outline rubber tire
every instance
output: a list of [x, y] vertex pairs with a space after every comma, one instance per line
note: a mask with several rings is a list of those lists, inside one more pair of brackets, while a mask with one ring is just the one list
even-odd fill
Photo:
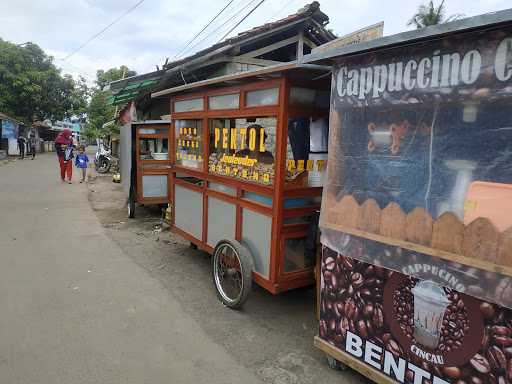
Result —
[[[247, 299], [252, 287], [252, 272], [254, 269], [254, 264], [252, 256], [250, 252], [246, 247], [236, 240], [230, 239], [223, 239], [216, 244], [212, 259], [212, 278], [217, 295], [220, 301], [226, 306], [231, 309], [237, 310], [241, 308]], [[242, 291], [237, 301], [228, 301], [223, 298], [217, 287], [215, 276], [215, 263], [217, 250], [225, 243], [229, 244], [236, 252], [240, 261], [242, 270]]]
[[111, 162], [107, 159], [99, 159], [97, 167], [97, 172], [103, 174], [108, 173], [111, 167]]
[[128, 199], [128, 205], [127, 203], [128, 209], [128, 218], [134, 218], [135, 216], [135, 209], [136, 203], [135, 205], [135, 200], [131, 198]]

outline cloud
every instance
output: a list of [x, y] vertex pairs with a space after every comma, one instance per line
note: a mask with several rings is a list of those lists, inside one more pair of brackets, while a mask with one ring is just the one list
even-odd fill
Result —
[[[13, 43], [34, 42], [56, 58], [56, 63], [65, 72], [76, 76], [80, 74], [94, 80], [97, 70], [126, 65], [140, 73], [151, 71], [163, 63], [166, 57], [173, 57], [228, 1], [218, 2], [207, 0], [169, 1], [147, 0], [103, 34], [66, 61], [59, 60], [74, 50], [132, 6], [138, 0], [2, 0], [0, 4], [0, 37]], [[331, 22], [329, 27], [339, 34], [345, 34], [365, 26], [384, 20], [385, 24], [385, 34], [397, 33], [407, 29], [406, 23], [415, 12], [422, 1], [418, 0], [405, 1], [401, 0], [322, 0], [320, 9], [329, 15]], [[301, 0], [275, 1], [267, 0], [233, 34], [267, 22], [271, 18], [281, 18], [293, 13], [309, 2]], [[504, 9], [509, 6], [509, 0], [447, 0], [447, 14], [462, 13], [468, 16]], [[211, 31], [225, 23], [228, 18], [242, 8], [250, 0], [234, 0], [228, 9], [207, 31]], [[216, 42], [231, 25], [224, 25], [217, 33], [195, 48], [199, 50]], [[255, 0], [246, 12], [259, 1]], [[241, 19], [240, 15], [231, 22]]]

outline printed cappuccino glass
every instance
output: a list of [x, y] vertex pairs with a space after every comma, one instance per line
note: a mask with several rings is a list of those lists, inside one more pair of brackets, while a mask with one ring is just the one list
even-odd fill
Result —
[[431, 349], [435, 349], [438, 344], [444, 315], [447, 307], [450, 302], [441, 286], [431, 281], [420, 281], [412, 290], [414, 297], [414, 336], [417, 342]]

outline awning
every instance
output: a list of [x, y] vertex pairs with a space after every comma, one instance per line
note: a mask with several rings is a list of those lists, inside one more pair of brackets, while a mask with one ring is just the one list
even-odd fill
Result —
[[126, 103], [131, 100], [137, 97], [140, 92], [147, 89], [151, 87], [159, 81], [155, 79], [145, 80], [129, 84], [123, 88], [118, 92], [107, 99], [107, 103], [111, 105], [118, 105]]

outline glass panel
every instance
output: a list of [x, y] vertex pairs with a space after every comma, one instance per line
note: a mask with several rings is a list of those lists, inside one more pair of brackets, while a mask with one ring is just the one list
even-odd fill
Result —
[[289, 120], [288, 127], [287, 158], [287, 169], [286, 184], [287, 188], [314, 187], [322, 186], [326, 175], [328, 136], [328, 118], [315, 119], [311, 118], [296, 118]]
[[315, 255], [311, 255], [307, 253], [305, 248], [306, 242], [306, 237], [302, 237], [300, 238], [289, 238], [285, 240], [284, 259], [285, 263], [284, 268], [285, 272], [291, 272], [311, 267], [313, 267], [315, 262]]
[[168, 128], [149, 128], [139, 127], [138, 130], [139, 134], [161, 134], [167, 136], [168, 134]]
[[261, 184], [272, 185], [274, 177], [274, 164], [277, 118], [269, 117], [270, 118], [232, 119], [216, 119], [210, 120], [210, 140], [209, 173], [221, 175]]
[[143, 197], [147, 198], [158, 197], [167, 197], [167, 193], [168, 179], [167, 175], [143, 175], [142, 177]]
[[242, 197], [245, 199], [269, 206], [273, 206], [272, 205], [273, 200], [271, 196], [266, 196], [259, 194], [258, 194], [251, 192], [244, 191]]
[[232, 196], [236, 196], [236, 189], [232, 187], [227, 186], [222, 184], [209, 182], [208, 187], [212, 190], [230, 195]]
[[203, 194], [178, 185], [175, 185], [175, 194], [174, 198], [175, 208], [175, 226], [198, 239], [202, 239], [203, 200]]
[[203, 98], [198, 98], [196, 99], [191, 99], [187, 100], [177, 101], [174, 104], [174, 112], [183, 112], [200, 111], [204, 110], [204, 102]]
[[213, 96], [209, 97], [209, 109], [215, 110], [224, 109], [239, 109], [239, 94], [231, 94], [229, 95], [225, 95]]
[[290, 104], [312, 105], [315, 104], [316, 91], [315, 89], [311, 89], [299, 87], [292, 87], [290, 91]]
[[299, 208], [313, 205], [315, 201], [311, 198], [306, 198], [302, 197], [300, 198], [289, 198], [285, 199], [284, 204], [284, 208], [286, 209]]
[[154, 138], [143, 138], [139, 140], [140, 160], [168, 160], [168, 139]]
[[208, 221], [207, 244], [213, 247], [215, 247], [220, 240], [234, 238], [236, 231], [236, 205], [211, 197], [208, 197]]
[[248, 248], [253, 258], [254, 266], [254, 271], [262, 275], [263, 277], [268, 278], [270, 270], [270, 247], [272, 235], [271, 231], [272, 227], [272, 218], [247, 209], [242, 209], [242, 241]]
[[246, 97], [246, 106], [251, 107], [257, 106], [272, 105], [278, 105], [279, 88], [273, 88], [271, 89], [267, 89], [251, 91], [247, 92]]
[[175, 120], [176, 142], [176, 164], [186, 167], [198, 169], [202, 169], [203, 164], [202, 125], [202, 120]]

